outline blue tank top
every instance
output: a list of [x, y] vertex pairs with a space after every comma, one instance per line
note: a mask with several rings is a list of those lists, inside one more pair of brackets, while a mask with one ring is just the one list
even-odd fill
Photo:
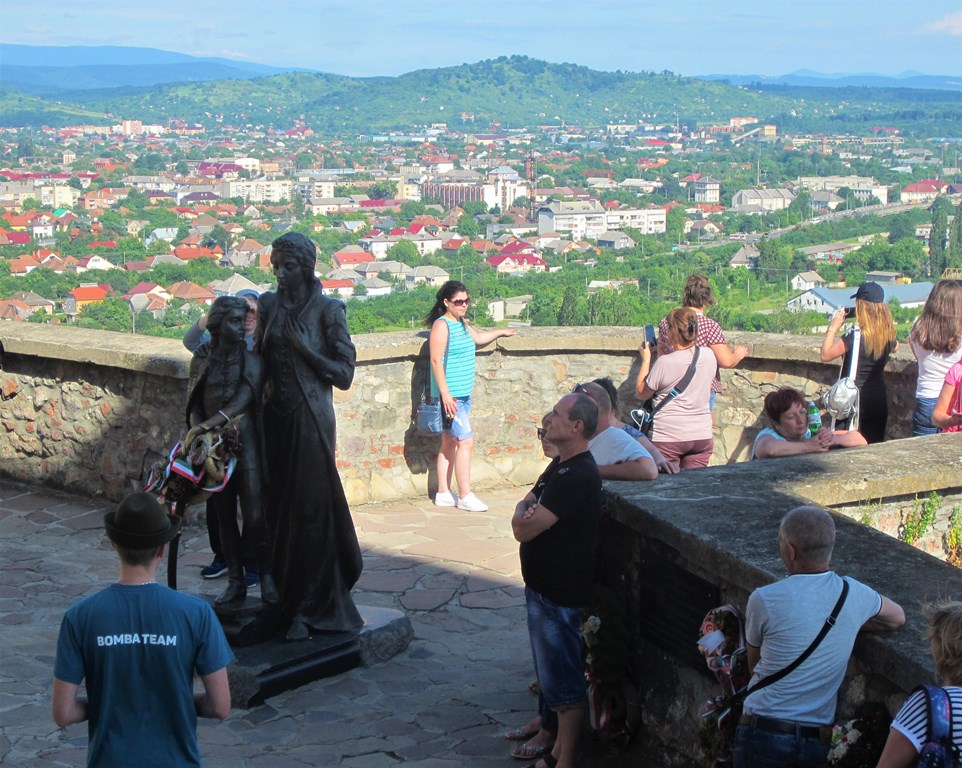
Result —
[[[447, 323], [449, 336], [446, 350], [443, 360], [443, 366], [448, 389], [452, 397], [469, 397], [472, 393], [475, 376], [476, 345], [466, 326], [460, 322], [441, 317]], [[439, 393], [432, 371], [431, 384], [431, 397], [438, 397]]]

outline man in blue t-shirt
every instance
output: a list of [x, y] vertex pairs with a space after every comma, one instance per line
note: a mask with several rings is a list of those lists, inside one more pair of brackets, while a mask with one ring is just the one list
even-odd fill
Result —
[[519, 542], [529, 630], [536, 674], [540, 685], [539, 710], [544, 722], [548, 708], [557, 714], [558, 734], [552, 751], [534, 765], [538, 767], [575, 768], [587, 697], [584, 679], [581, 633], [582, 613], [592, 595], [593, 551], [602, 502], [601, 474], [588, 448], [589, 437], [597, 431], [598, 409], [593, 400], [582, 393], [563, 396], [545, 420], [545, 437], [559, 452], [535, 487], [516, 506], [512, 521], [513, 534]]
[[[124, 499], [116, 511], [104, 515], [105, 531], [119, 557], [119, 582], [69, 607], [62, 621], [56, 654], [52, 704], [53, 718], [60, 727], [88, 720], [88, 766], [101, 768], [201, 766], [196, 729], [197, 716], [225, 719], [230, 711], [230, 695], [226, 667], [234, 658], [212, 608], [200, 599], [171, 590], [156, 583], [156, 572], [171, 540], [179, 533], [179, 518], [167, 514], [153, 495], [135, 492]], [[200, 675], [205, 692], [193, 693], [193, 674]], [[78, 694], [81, 681], [86, 683], [86, 696]]]

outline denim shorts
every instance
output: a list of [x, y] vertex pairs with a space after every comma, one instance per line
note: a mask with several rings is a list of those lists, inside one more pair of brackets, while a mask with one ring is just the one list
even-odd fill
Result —
[[587, 699], [582, 650], [582, 637], [581, 630], [583, 609], [557, 605], [531, 588], [525, 587], [525, 594], [529, 635], [536, 674], [545, 704], [555, 710], [584, 703]]
[[938, 433], [938, 428], [933, 426], [931, 422], [932, 413], [938, 398], [926, 398], [918, 397], [916, 400], [916, 407], [913, 414], [912, 425], [912, 432], [913, 436], [918, 436], [934, 434]]
[[445, 431], [449, 433], [455, 440], [461, 441], [469, 439], [473, 436], [473, 430], [469, 419], [470, 415], [472, 401], [471, 396], [454, 398], [457, 404], [457, 411], [450, 425]]

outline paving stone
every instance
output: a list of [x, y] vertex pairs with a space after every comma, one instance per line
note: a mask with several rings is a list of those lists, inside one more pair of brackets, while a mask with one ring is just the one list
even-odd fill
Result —
[[[492, 509], [482, 514], [438, 510], [428, 498], [394, 504], [373, 504], [352, 509], [364, 553], [365, 570], [354, 592], [357, 603], [407, 611], [415, 634], [406, 651], [394, 658], [275, 696], [258, 708], [234, 711], [225, 722], [200, 720], [198, 731], [204, 763], [209, 768], [294, 768], [324, 766], [431, 768], [509, 766], [502, 730], [533, 713], [537, 701], [524, 691], [532, 675], [517, 551], [505, 518], [522, 492], [509, 489], [484, 496]], [[103, 501], [61, 496], [0, 481], [0, 642], [4, 650], [0, 671], [0, 760], [5, 765], [49, 768], [83, 766], [86, 761], [86, 726], [77, 724], [61, 732], [50, 720], [49, 695], [56, 640], [63, 611], [72, 603], [109, 585], [116, 577], [116, 560], [102, 531]], [[198, 571], [211, 557], [203, 520], [203, 506], [191, 510], [181, 542], [178, 575], [182, 590], [195, 594], [219, 594], [224, 582], [202, 580]], [[583, 767], [602, 766], [588, 754]]]

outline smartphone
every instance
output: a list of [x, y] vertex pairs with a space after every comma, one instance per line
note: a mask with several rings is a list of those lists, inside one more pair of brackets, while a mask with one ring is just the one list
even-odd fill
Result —
[[855, 318], [856, 314], [856, 309], [853, 305], [853, 307], [847, 307], [845, 310], [845, 319], [851, 319]]
[[451, 429], [453, 422], [453, 417], [447, 414], [447, 412], [442, 408], [442, 429], [446, 431]]
[[644, 331], [645, 340], [653, 347], [657, 346], [656, 330], [654, 325], [649, 324], [645, 326]]

